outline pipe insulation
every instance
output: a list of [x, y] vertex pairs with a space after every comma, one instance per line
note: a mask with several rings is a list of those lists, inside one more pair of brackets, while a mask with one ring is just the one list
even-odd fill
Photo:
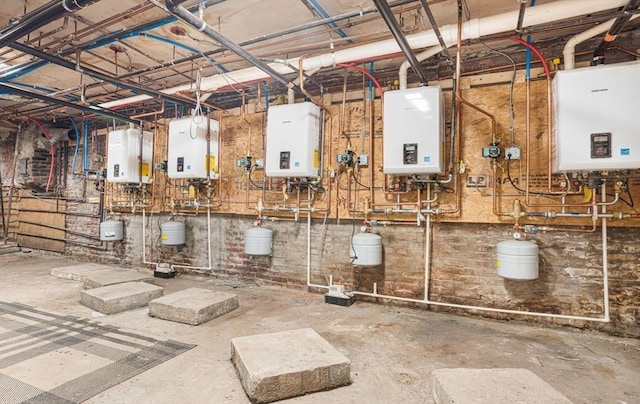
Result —
[[[539, 5], [529, 9], [524, 19], [524, 26], [533, 26], [562, 20], [624, 6], [628, 2], [624, 0], [588, 1], [560, 0], [551, 3]], [[390, 39], [353, 47], [303, 59], [302, 67], [306, 71], [333, 66], [338, 63], [346, 63], [377, 58], [388, 55], [392, 55], [402, 52], [394, 39]], [[482, 18], [469, 20], [462, 25], [462, 39], [472, 39], [504, 32], [511, 32], [513, 28], [513, 21], [517, 19], [519, 12], [515, 11]], [[214, 91], [220, 88], [228, 86], [228, 81], [241, 83], [255, 81], [270, 78], [268, 74], [256, 67], [251, 67], [223, 74], [217, 74], [201, 78], [201, 91]], [[434, 46], [440, 43], [433, 29], [406, 36], [411, 49], [419, 49]], [[152, 98], [145, 95], [140, 95], [100, 104], [101, 108], [112, 108], [116, 106], [143, 101]], [[457, 24], [441, 26], [440, 31], [445, 43], [450, 44], [456, 43]], [[285, 64], [277, 63], [268, 63], [269, 68], [281, 74], [287, 74], [295, 72]], [[166, 89], [161, 92], [169, 94], [192, 89], [192, 83]], [[299, 58], [291, 58], [286, 63], [295, 66], [299, 66]]]

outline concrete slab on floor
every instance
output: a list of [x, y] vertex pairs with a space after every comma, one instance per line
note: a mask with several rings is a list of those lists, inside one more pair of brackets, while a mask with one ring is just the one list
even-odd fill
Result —
[[88, 275], [94, 274], [100, 271], [109, 270], [114, 270], [116, 267], [109, 265], [90, 263], [82, 264], [60, 267], [55, 267], [50, 270], [51, 275], [59, 278], [83, 282]]
[[111, 269], [105, 269], [87, 275], [83, 281], [83, 289], [90, 289], [130, 282], [144, 282], [153, 283], [155, 277], [144, 273], [133, 270]]
[[[540, 322], [493, 320], [411, 306], [376, 303], [359, 300], [349, 307], [325, 304], [322, 293], [312, 293], [294, 288], [263, 285], [230, 277], [180, 275], [170, 279], [155, 278], [154, 284], [165, 287], [166, 295], [188, 288], [198, 287], [238, 294], [240, 307], [217, 320], [194, 326], [150, 317], [146, 309], [131, 310], [113, 315], [93, 317], [93, 310], [79, 303], [82, 284], [50, 276], [51, 268], [81, 264], [73, 259], [35, 252], [0, 255], [0, 300], [23, 304], [164, 340], [169, 339], [196, 345], [193, 349], [144, 372], [87, 400], [82, 404], [132, 403], [186, 404], [193, 403], [250, 404], [230, 357], [231, 340], [237, 337], [311, 327], [350, 360], [351, 385], [281, 401], [277, 404], [356, 403], [433, 404], [430, 374], [440, 368], [507, 368], [528, 369], [575, 403], [640, 403], [640, 339], [611, 336], [591, 329], [583, 330]], [[28, 342], [22, 355], [40, 351], [42, 346]], [[0, 316], [0, 328], [10, 324], [12, 319]], [[11, 337], [11, 332], [5, 332], [0, 337]]]
[[174, 293], [155, 299], [149, 303], [149, 315], [163, 319], [193, 325], [198, 325], [204, 323], [239, 308], [238, 298], [235, 294], [200, 288], [188, 288], [181, 291]]
[[14, 242], [10, 242], [4, 243], [6, 242], [0, 242], [0, 255], [5, 254], [9, 254], [21, 251], [20, 247]]
[[235, 338], [231, 340], [232, 353], [231, 358], [246, 394], [253, 403], [266, 403], [342, 386], [350, 384], [350, 361], [311, 328], [305, 328], [275, 333], [254, 335]]
[[128, 282], [81, 291], [81, 303], [87, 307], [104, 314], [114, 314], [145, 306], [152, 300], [162, 296], [164, 292], [164, 288], [144, 282]]
[[505, 403], [542, 404], [572, 404], [570, 400], [529, 370], [513, 368], [481, 369], [471, 369], [457, 368], [455, 369], [439, 369], [432, 372], [431, 376], [432, 396], [435, 404], [482, 404]]

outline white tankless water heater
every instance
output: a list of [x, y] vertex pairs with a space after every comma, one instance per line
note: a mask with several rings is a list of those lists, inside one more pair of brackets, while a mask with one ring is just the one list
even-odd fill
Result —
[[640, 103], [640, 61], [589, 67], [557, 72], [553, 82], [554, 107], [555, 115], [553, 133], [553, 172], [559, 172], [634, 169], [640, 168], [640, 115], [637, 110]]
[[168, 164], [167, 171], [169, 178], [176, 179], [183, 178], [202, 179], [211, 178], [215, 179], [218, 175], [218, 154], [219, 122], [209, 118], [209, 127], [207, 127], [207, 116], [192, 116], [171, 121], [169, 125], [168, 146]]
[[443, 142], [444, 138], [444, 112], [442, 92], [440, 86], [427, 86], [401, 90], [388, 91], [384, 93], [383, 128], [383, 173], [388, 174], [404, 175], [419, 174], [441, 174], [444, 170]]
[[139, 128], [131, 127], [127, 129], [117, 130], [109, 132], [108, 137], [107, 174], [107, 181], [115, 183], [152, 183], [151, 173], [153, 150], [153, 133], [149, 131], [143, 131]]
[[270, 177], [315, 177], [319, 176], [320, 160], [320, 151], [319, 146], [320, 138], [321, 118], [320, 107], [310, 102], [270, 106], [268, 112], [266, 134], [266, 145], [265, 174]]

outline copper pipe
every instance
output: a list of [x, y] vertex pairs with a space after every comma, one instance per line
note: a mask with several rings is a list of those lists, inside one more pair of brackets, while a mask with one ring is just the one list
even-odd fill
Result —
[[135, 120], [140, 118], [149, 116], [153, 116], [157, 117], [159, 115], [163, 114], [165, 111], [165, 104], [163, 100], [161, 104], [161, 109], [158, 111], [154, 111], [130, 116], [130, 118]]
[[298, 62], [299, 64], [299, 86], [301, 91], [315, 104], [321, 108], [323, 104], [322, 100], [317, 101], [304, 87], [304, 77], [303, 62], [305, 58], [305, 57], [309, 57], [306, 55], [301, 55]]
[[[76, 20], [88, 26], [87, 27], [78, 31], [62, 40], [50, 42], [42, 46], [43, 50], [48, 48], [49, 52], [55, 53], [60, 49], [73, 41], [77, 41], [85, 37], [93, 34], [97, 32], [101, 29], [126, 20], [146, 11], [153, 9], [155, 6], [149, 3], [141, 3], [120, 13], [95, 23], [87, 20], [79, 15], [73, 14], [71, 17]], [[53, 45], [57, 42], [56, 46]]]
[[[550, 72], [544, 58], [537, 48], [526, 42], [518, 38], [511, 38], [512, 40], [525, 46], [532, 50], [538, 57], [545, 70], [547, 90], [547, 131], [548, 135], [547, 148], [547, 189], [546, 193], [559, 196], [574, 195], [578, 195], [580, 192], [560, 192], [552, 190], [552, 149], [553, 144], [551, 136], [552, 132], [552, 82]], [[526, 171], [525, 176], [526, 180], [525, 187], [525, 205], [532, 207], [574, 207], [587, 206], [589, 203], [571, 204], [533, 204], [530, 200], [530, 189], [529, 185], [530, 171], [530, 102], [530, 78], [526, 79], [526, 128], [525, 132], [526, 144]]]
[[245, 91], [242, 89], [240, 90], [241, 94], [241, 108], [240, 106], [241, 112], [241, 116], [244, 122], [248, 124], [249, 128], [248, 139], [248, 145], [247, 156], [250, 157], [252, 156], [251, 150], [252, 136], [253, 126], [246, 116], [246, 102], [245, 95], [246, 97]]
[[[197, 99], [196, 99], [191, 96], [189, 91], [179, 91], [175, 94], [187, 100], [197, 103]], [[206, 102], [200, 101], [200, 104], [211, 109], [223, 112], [223, 113], [227, 113], [228, 111], [222, 108]]]
[[508, 216], [508, 214], [501, 212], [501, 210], [498, 204], [497, 181], [496, 182], [497, 174], [497, 165], [494, 160], [492, 164], [493, 179], [494, 178], [492, 186], [493, 192], [492, 198], [493, 200], [493, 214], [499, 217]]
[[490, 113], [471, 103], [464, 99], [458, 94], [456, 94], [457, 100], [464, 104], [481, 113], [488, 117], [491, 121], [492, 138], [492, 142], [495, 142], [496, 138], [497, 130], [497, 124], [496, 119], [494, 115]]
[[[451, 128], [452, 133], [455, 133], [455, 140], [452, 136], [451, 146], [453, 155], [455, 151], [459, 152], [460, 148], [460, 133], [461, 125], [460, 121], [461, 115], [460, 101], [461, 97], [460, 78], [461, 67], [462, 17], [463, 11], [462, 0], [458, 0], [456, 48], [456, 66], [454, 76], [455, 90], [451, 97], [455, 97], [454, 103], [455, 109], [455, 113], [452, 117], [455, 121]], [[453, 210], [442, 210], [443, 213], [450, 214], [456, 214], [460, 211], [461, 201], [461, 194], [458, 170], [453, 166], [449, 168], [454, 180], [455, 206]], [[459, 156], [450, 163], [459, 161]]]

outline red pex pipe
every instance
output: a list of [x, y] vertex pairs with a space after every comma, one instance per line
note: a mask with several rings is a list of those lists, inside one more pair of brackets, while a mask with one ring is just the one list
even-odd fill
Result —
[[518, 43], [519, 43], [533, 51], [539, 59], [545, 71], [545, 72], [547, 79], [550, 79], [551, 77], [550, 71], [547, 63], [544, 57], [540, 51], [534, 46], [527, 42], [519, 38], [512, 37], [510, 39]]
[[355, 70], [364, 74], [371, 79], [377, 88], [380, 94], [381, 99], [383, 96], [383, 91], [381, 86], [377, 79], [369, 72], [366, 70], [354, 65], [343, 63], [338, 63], [337, 66], [338, 66]]
[[[50, 168], [49, 175], [46, 187], [46, 192], [49, 192], [49, 190], [53, 175], [55, 159], [55, 151], [53, 143], [50, 144], [51, 163]], [[41, 129], [47, 140], [51, 140], [51, 136], [49, 134], [47, 130], [39, 121], [29, 115], [28, 118], [30, 120]]]

